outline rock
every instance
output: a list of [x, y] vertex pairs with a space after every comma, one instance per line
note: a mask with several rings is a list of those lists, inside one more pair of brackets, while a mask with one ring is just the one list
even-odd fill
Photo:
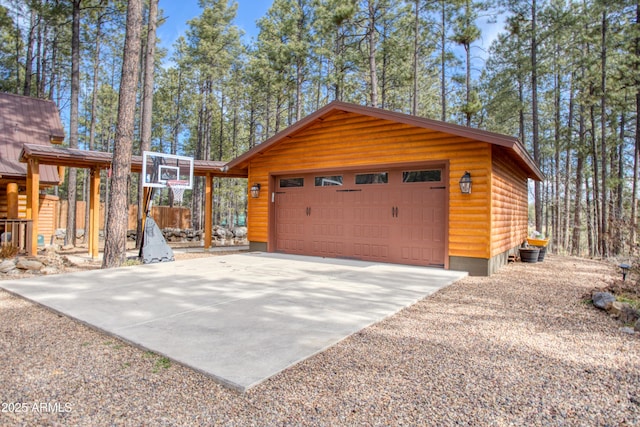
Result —
[[41, 273], [45, 275], [57, 274], [61, 272], [55, 267], [51, 266], [46, 266], [40, 270]]
[[607, 310], [607, 308], [611, 303], [615, 302], [616, 299], [614, 295], [608, 292], [593, 292], [592, 298], [594, 306], [600, 309]]
[[634, 329], [639, 332], [640, 332], [640, 319], [637, 321], [636, 322], [634, 326]]
[[629, 327], [624, 327], [620, 328], [620, 331], [627, 334], [631, 334], [631, 335], [635, 334], [635, 330], [633, 328]]
[[20, 258], [16, 264], [17, 269], [32, 271], [38, 271], [42, 269], [44, 265], [40, 261], [27, 259], [23, 258]]
[[632, 324], [637, 321], [640, 317], [640, 313], [630, 305], [627, 303], [623, 303], [622, 309], [619, 317], [622, 322], [626, 324]]
[[54, 244], [52, 245], [46, 246], [43, 251], [43, 256], [50, 257], [48, 258], [57, 257], [57, 252], [56, 252], [60, 247], [60, 245]]
[[609, 314], [613, 317], [618, 319], [621, 315], [624, 309], [625, 304], [617, 301], [614, 301], [608, 305], [607, 309], [606, 309]]
[[10, 260], [5, 260], [1, 262], [0, 263], [0, 273], [7, 273], [16, 268], [16, 265], [14, 261]]
[[247, 237], [247, 228], [245, 227], [237, 227], [232, 230], [235, 237], [235, 238], [242, 239]]
[[226, 231], [222, 228], [218, 226], [215, 226], [212, 231], [212, 235], [215, 236], [224, 238], [225, 234], [226, 236]]

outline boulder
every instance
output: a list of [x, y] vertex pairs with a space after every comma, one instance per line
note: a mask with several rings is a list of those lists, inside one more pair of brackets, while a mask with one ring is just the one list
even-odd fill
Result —
[[43, 268], [44, 264], [39, 261], [24, 258], [20, 258], [16, 264], [16, 266], [18, 269], [30, 271], [39, 271]]
[[16, 265], [14, 261], [12, 260], [5, 260], [1, 262], [0, 263], [0, 273], [7, 273], [15, 269]]
[[640, 332], [640, 319], [637, 321], [636, 322], [634, 326], [634, 329], [639, 332]]
[[631, 334], [631, 335], [635, 334], [635, 330], [633, 328], [629, 327], [624, 327], [620, 328], [620, 331], [627, 334]]
[[237, 227], [232, 230], [235, 237], [235, 238], [242, 239], [246, 238], [247, 236], [247, 228], [245, 227]]
[[607, 310], [609, 305], [616, 301], [616, 299], [614, 295], [608, 292], [593, 292], [592, 298], [594, 306], [600, 309]]

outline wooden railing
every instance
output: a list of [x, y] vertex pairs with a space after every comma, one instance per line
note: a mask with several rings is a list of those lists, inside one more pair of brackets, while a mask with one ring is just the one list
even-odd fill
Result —
[[33, 228], [32, 220], [20, 219], [12, 219], [0, 218], [0, 245], [10, 245], [16, 247], [21, 252], [26, 252], [30, 248]]

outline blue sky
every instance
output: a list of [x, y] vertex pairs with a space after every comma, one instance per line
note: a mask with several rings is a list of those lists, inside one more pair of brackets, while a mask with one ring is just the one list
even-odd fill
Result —
[[[187, 21], [202, 14], [197, 0], [159, 0], [159, 7], [163, 10], [167, 20], [158, 30], [158, 35], [161, 39], [162, 45], [171, 52], [173, 44], [178, 37], [186, 34]], [[236, 0], [238, 4], [237, 16], [234, 23], [245, 32], [245, 42], [249, 43], [257, 34], [256, 21], [265, 15], [274, 0]], [[484, 58], [491, 43], [503, 28], [504, 20], [501, 15], [496, 24], [487, 24], [487, 18], [480, 18], [477, 23], [482, 31], [482, 38], [474, 44], [475, 48], [472, 54], [476, 57]]]
[[[187, 22], [193, 18], [201, 15], [201, 9], [198, 4], [198, 0], [159, 0], [159, 7], [163, 10], [167, 20], [158, 30], [158, 35], [161, 39], [163, 46], [170, 49], [173, 44], [178, 37], [185, 34], [188, 27]], [[256, 21], [260, 18], [265, 15], [272, 3], [272, 0], [238, 0], [238, 9], [235, 24], [245, 32], [245, 41], [249, 42], [251, 38], [257, 36]]]

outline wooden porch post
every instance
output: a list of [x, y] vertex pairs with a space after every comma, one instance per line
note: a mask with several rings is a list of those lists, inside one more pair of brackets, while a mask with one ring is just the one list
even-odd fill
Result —
[[212, 212], [213, 208], [212, 183], [212, 176], [209, 172], [206, 174], [205, 195], [205, 213], [204, 248], [207, 249], [211, 247], [212, 241]]
[[18, 183], [9, 183], [6, 190], [7, 192], [7, 218], [12, 219], [17, 219], [19, 216], [18, 188]]
[[89, 253], [93, 259], [97, 258], [99, 254], [99, 237], [100, 215], [99, 217], [100, 209], [100, 195], [99, 191], [100, 187], [100, 169], [96, 167], [92, 167], [90, 173], [90, 191], [89, 210], [90, 208], [89, 216], [90, 220], [89, 225]]
[[27, 163], [27, 219], [31, 220], [32, 227], [31, 238], [31, 243], [27, 242], [29, 254], [33, 256], [37, 255], [38, 224], [39, 200], [39, 163], [37, 159], [29, 159]]

